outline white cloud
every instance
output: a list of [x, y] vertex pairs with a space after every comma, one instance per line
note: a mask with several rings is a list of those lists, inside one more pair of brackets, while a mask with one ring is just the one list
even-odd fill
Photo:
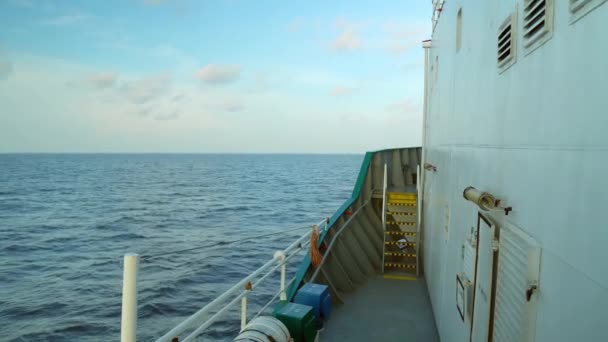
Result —
[[240, 76], [240, 67], [235, 65], [228, 65], [210, 64], [205, 66], [196, 72], [195, 77], [199, 80], [206, 84], [211, 85], [220, 85], [225, 84], [232, 83], [238, 80]]
[[331, 90], [330, 94], [334, 96], [341, 96], [348, 95], [352, 93], [354, 89], [352, 87], [340, 86], [336, 86]]
[[418, 105], [411, 99], [405, 99], [405, 100], [393, 103], [386, 106], [386, 111], [396, 114], [404, 114], [415, 115], [420, 113], [420, 109]]
[[116, 84], [118, 76], [116, 73], [110, 72], [105, 72], [103, 73], [98, 73], [91, 76], [87, 79], [87, 83], [91, 85], [94, 89], [105, 89], [113, 87]]
[[10, 61], [6, 60], [4, 60], [0, 58], [0, 80], [4, 80], [6, 79], [13, 73], [14, 69], [13, 65]]
[[[307, 92], [285, 87], [270, 87], [264, 92], [247, 92], [237, 87], [200, 87], [193, 82], [170, 77], [174, 74], [133, 75], [126, 71], [104, 72], [93, 67], [57, 59], [27, 57], [22, 54], [10, 54], [16, 71], [6, 82], [0, 82], [0, 97], [8, 99], [6, 113], [23, 113], [23, 115], [0, 115], [0, 151], [91, 152], [356, 152], [383, 147], [416, 144], [420, 123], [416, 115], [404, 115], [412, 101], [406, 100], [387, 106], [391, 99], [399, 99], [404, 90], [386, 86], [375, 93], [362, 92], [344, 102], [328, 98], [327, 93], [333, 88], [352, 86], [354, 90], [361, 89], [358, 83], [351, 79], [342, 79], [321, 69], [297, 69], [296, 84], [326, 91]], [[95, 91], [93, 87], [62, 87], [69, 80], [86, 80], [98, 78], [114, 85], [104, 91]], [[271, 85], [282, 85], [293, 80], [293, 69], [281, 70], [277, 74], [274, 69], [269, 75]], [[353, 140], [344, 137], [358, 133], [363, 138]], [[310, 131], [315, 131], [315, 139], [310, 140]], [[255, 72], [248, 81], [255, 82]]]
[[130, 102], [137, 104], [143, 104], [159, 98], [167, 94], [170, 89], [171, 83], [171, 77], [165, 73], [151, 76], [134, 81], [128, 82], [124, 84], [121, 90]]
[[230, 99], [232, 100], [227, 100], [223, 105], [223, 109], [229, 112], [238, 112], [243, 110], [244, 106], [240, 101], [235, 99]]
[[179, 118], [181, 114], [181, 111], [179, 110], [173, 110], [173, 111], [166, 113], [156, 115], [155, 118], [156, 120], [165, 121], [171, 120], [175, 120]]
[[421, 47], [422, 41], [427, 38], [430, 33], [428, 31], [429, 29], [427, 23], [411, 23], [405, 25], [391, 21], [389, 21], [384, 24], [384, 28], [386, 35], [386, 40], [383, 48], [389, 53], [397, 55], [402, 55], [417, 47]]
[[290, 22], [288, 26], [288, 30], [291, 32], [297, 32], [301, 31], [304, 26], [304, 18], [300, 17], [297, 17]]
[[349, 51], [356, 50], [362, 47], [363, 43], [357, 31], [358, 24], [344, 19], [339, 17], [336, 21], [336, 26], [338, 27], [339, 33], [338, 35], [332, 43], [332, 48], [337, 51]]

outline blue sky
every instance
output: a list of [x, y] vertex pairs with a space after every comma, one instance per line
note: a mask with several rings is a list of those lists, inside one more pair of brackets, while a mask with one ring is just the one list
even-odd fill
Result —
[[241, 0], [203, 1], [174, 0], [70, 1], [0, 0], [0, 152], [237, 152], [318, 153], [337, 152], [358, 153], [373, 149], [420, 144], [423, 88], [423, 52], [420, 42], [430, 36], [431, 1], [308, 1], [294, 2]]

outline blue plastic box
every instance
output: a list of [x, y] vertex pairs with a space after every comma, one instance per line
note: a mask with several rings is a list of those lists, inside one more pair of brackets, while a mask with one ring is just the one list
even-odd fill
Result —
[[325, 285], [311, 283], [307, 283], [298, 290], [293, 301], [293, 302], [313, 307], [316, 318], [321, 322], [328, 319], [331, 313], [331, 299], [328, 287]]

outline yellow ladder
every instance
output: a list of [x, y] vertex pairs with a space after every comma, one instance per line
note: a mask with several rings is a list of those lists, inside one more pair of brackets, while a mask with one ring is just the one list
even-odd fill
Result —
[[394, 192], [386, 192], [384, 211], [384, 230], [383, 265], [382, 269], [384, 273], [396, 271], [410, 275], [419, 276], [419, 236], [418, 197], [416, 193]]

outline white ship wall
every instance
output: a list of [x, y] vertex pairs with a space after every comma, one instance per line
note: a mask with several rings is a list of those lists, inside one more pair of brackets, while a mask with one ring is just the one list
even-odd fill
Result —
[[[608, 209], [608, 1], [572, 24], [568, 0], [554, 0], [554, 34], [541, 47], [526, 55], [522, 42], [523, 0], [454, 0], [446, 2], [433, 35], [432, 47], [429, 51], [428, 92], [424, 145], [425, 161], [437, 167], [437, 172], [426, 171], [424, 189], [424, 270], [441, 341], [469, 341], [469, 328], [462, 322], [456, 307], [456, 274], [462, 271], [462, 244], [477, 221], [478, 207], [463, 199], [462, 192], [469, 185], [493, 194], [513, 207], [511, 214], [493, 213], [489, 215], [499, 226], [505, 219], [523, 230], [540, 244], [542, 250], [535, 341], [608, 341], [608, 224], [606, 220]], [[497, 37], [499, 25], [514, 11], [518, 12], [516, 62], [501, 75], [497, 66]], [[456, 52], [456, 19], [458, 8], [462, 8], [462, 47]]]

